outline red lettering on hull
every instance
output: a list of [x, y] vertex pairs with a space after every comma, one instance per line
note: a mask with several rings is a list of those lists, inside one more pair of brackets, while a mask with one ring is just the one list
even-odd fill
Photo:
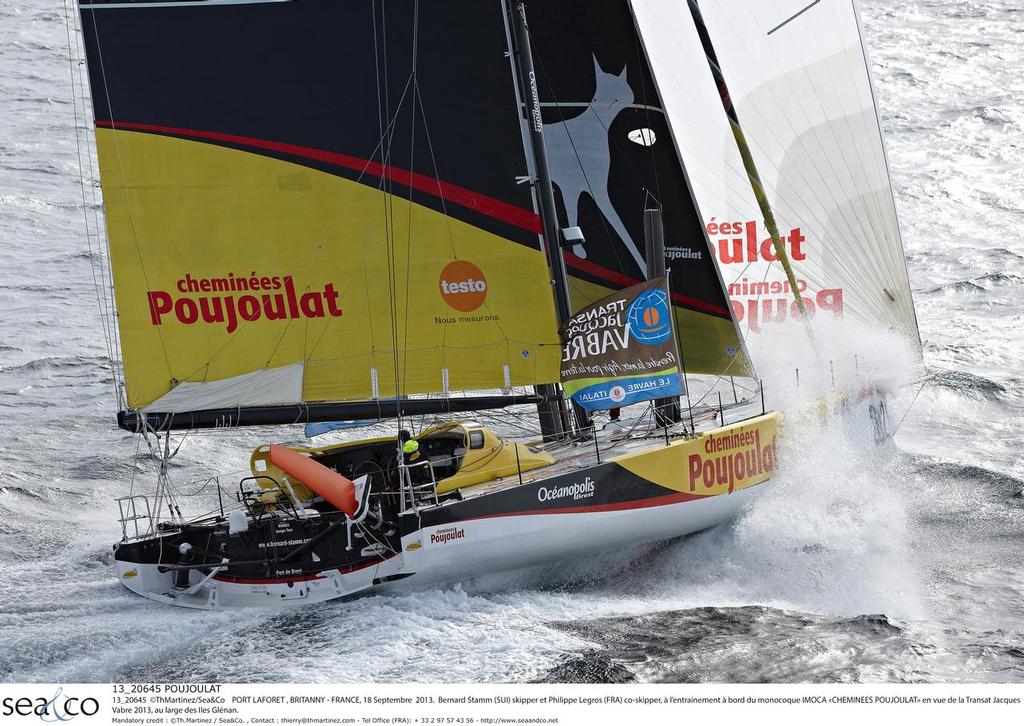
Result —
[[765, 446], [761, 445], [760, 430], [724, 434], [720, 437], [710, 433], [705, 440], [704, 450], [708, 457], [698, 453], [689, 454], [687, 463], [689, 492], [697, 492], [699, 481], [704, 488], [727, 487], [728, 493], [732, 493], [737, 485], [746, 480], [775, 471], [777, 438], [773, 436], [771, 442]]

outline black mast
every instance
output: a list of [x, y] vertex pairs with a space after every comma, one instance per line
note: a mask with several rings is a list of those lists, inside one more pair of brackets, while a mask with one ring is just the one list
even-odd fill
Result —
[[[661, 205], [649, 198], [644, 214], [645, 258], [647, 263], [647, 280], [668, 275], [665, 257], [664, 229]], [[680, 401], [677, 397], [655, 399], [655, 418], [659, 425], [670, 426], [681, 421]], [[669, 311], [673, 318], [673, 334], [677, 339], [677, 347], [681, 346], [676, 329], [673, 306], [669, 300]]]
[[[553, 282], [556, 307], [560, 329], [567, 325], [572, 316], [572, 311], [565, 265], [557, 222], [557, 211], [543, 132], [543, 120], [524, 1], [516, 1], [510, 8], [511, 23], [514, 28], [514, 52], [530, 130], [530, 139], [537, 175], [535, 190], [539, 199], [545, 249]], [[570, 434], [572, 427], [563, 393], [557, 385], [538, 386], [538, 391], [547, 401], [537, 406], [544, 440], [560, 439]]]

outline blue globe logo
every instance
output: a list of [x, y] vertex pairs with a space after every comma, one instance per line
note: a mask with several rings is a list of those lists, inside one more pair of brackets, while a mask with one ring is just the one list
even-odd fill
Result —
[[672, 332], [670, 307], [666, 293], [660, 289], [646, 291], [638, 296], [631, 305], [627, 313], [627, 318], [632, 338], [641, 344], [652, 345], [662, 343], [670, 337]]

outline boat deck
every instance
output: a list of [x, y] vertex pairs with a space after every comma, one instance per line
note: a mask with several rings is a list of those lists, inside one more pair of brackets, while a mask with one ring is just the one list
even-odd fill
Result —
[[[669, 428], [667, 435], [664, 427], [656, 427], [651, 423], [649, 414], [629, 419], [623, 418], [620, 426], [613, 428], [598, 428], [595, 438], [580, 442], [545, 444], [535, 444], [556, 458], [555, 464], [506, 476], [496, 477], [492, 480], [459, 489], [462, 500], [483, 496], [590, 467], [626, 455], [675, 441], [696, 436], [721, 426], [718, 408], [705, 407], [693, 412], [694, 433], [690, 431], [689, 416], [684, 412], [685, 421]], [[727, 424], [739, 422], [762, 414], [760, 402], [745, 401], [723, 407]]]
[[[435, 499], [433, 486], [418, 485], [418, 507], [446, 506], [458, 501], [476, 498], [570, 473], [641, 451], [697, 436], [721, 426], [719, 407], [697, 406], [692, 411], [693, 427], [691, 432], [689, 411], [683, 410], [684, 421], [668, 429], [653, 424], [650, 407], [635, 406], [637, 414], [632, 416], [625, 409], [618, 426], [598, 426], [596, 436], [580, 441], [544, 443], [535, 438], [529, 439], [502, 434], [505, 441], [524, 444], [549, 454], [556, 460], [551, 464], [518, 472], [505, 465], [496, 469], [493, 478], [457, 489], [457, 495], [444, 494]], [[241, 509], [242, 505], [236, 500], [237, 490], [233, 485], [223, 487], [221, 481], [250, 476], [250, 471], [226, 474], [192, 482], [193, 494], [178, 493], [178, 497], [195, 501], [201, 514], [187, 518], [189, 522], [205, 521], [229, 509]], [[760, 401], [749, 400], [722, 406], [726, 425], [740, 422], [763, 414]]]

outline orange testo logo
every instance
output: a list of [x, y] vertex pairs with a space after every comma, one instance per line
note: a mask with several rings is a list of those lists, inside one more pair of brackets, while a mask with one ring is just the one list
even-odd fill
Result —
[[482, 271], [473, 263], [463, 260], [455, 260], [447, 265], [442, 271], [439, 278], [439, 288], [441, 296], [450, 307], [463, 312], [473, 311], [480, 307], [486, 299], [487, 291], [487, 281]]

